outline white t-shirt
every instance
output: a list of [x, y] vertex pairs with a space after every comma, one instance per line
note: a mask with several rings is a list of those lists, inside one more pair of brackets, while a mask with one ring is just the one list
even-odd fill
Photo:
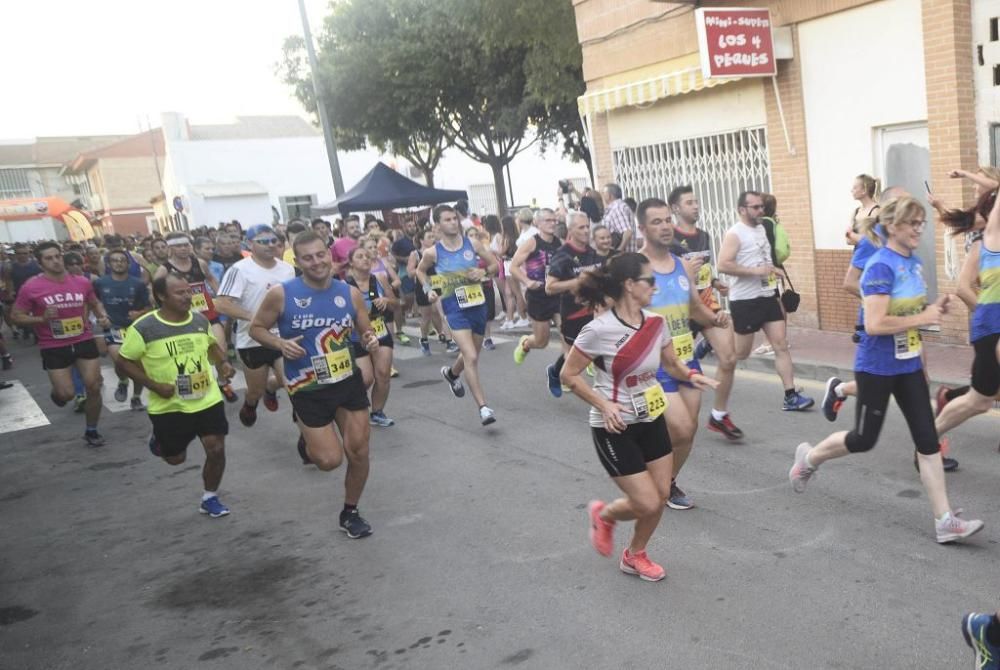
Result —
[[520, 247], [523, 243], [532, 238], [539, 232], [537, 228], [533, 225], [531, 225], [523, 232], [519, 235], [516, 241], [516, 247]]
[[[739, 239], [740, 245], [735, 259], [737, 264], [745, 268], [759, 267], [771, 263], [771, 248], [763, 225], [749, 226], [740, 221], [733, 226], [729, 232], [734, 232]], [[772, 272], [772, 277], [746, 276], [733, 276], [730, 291], [730, 300], [746, 300], [773, 295], [777, 285]]]
[[[268, 289], [281, 282], [294, 278], [295, 274], [293, 267], [282, 260], [276, 260], [273, 268], [265, 268], [254, 261], [251, 256], [233, 264], [225, 274], [220, 285], [218, 295], [230, 297], [250, 313], [254, 313], [260, 305]], [[258, 342], [252, 339], [249, 334], [250, 322], [238, 319], [236, 334], [236, 348], [243, 349], [261, 346]], [[271, 330], [277, 335], [277, 327]]]
[[[656, 375], [661, 363], [661, 350], [671, 344], [671, 337], [662, 316], [642, 309], [644, 320], [638, 329], [626, 324], [619, 319], [613, 310], [609, 309], [586, 324], [576, 338], [573, 345], [594, 362], [595, 375], [593, 389], [599, 394], [628, 408], [634, 407], [630, 398], [641, 395], [648, 389], [659, 384]], [[605, 427], [603, 416], [600, 411], [592, 407], [589, 418], [591, 427]], [[649, 418], [640, 419], [632, 412], [622, 412], [622, 419], [627, 424], [653, 420]]]

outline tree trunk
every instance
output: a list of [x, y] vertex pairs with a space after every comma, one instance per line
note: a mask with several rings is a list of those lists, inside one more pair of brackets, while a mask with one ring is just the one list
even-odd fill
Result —
[[507, 214], [508, 207], [506, 186], [504, 180], [503, 169], [506, 163], [499, 161], [490, 164], [493, 176], [494, 185], [496, 194], [497, 208], [497, 212], [487, 212], [483, 214], [494, 213], [501, 218]]
[[434, 188], [434, 170], [426, 168], [421, 168], [422, 173], [424, 174], [426, 185], [429, 188]]

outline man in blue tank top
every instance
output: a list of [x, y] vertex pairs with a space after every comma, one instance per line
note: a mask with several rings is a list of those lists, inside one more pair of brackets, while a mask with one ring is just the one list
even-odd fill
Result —
[[[471, 240], [463, 235], [458, 216], [454, 208], [441, 204], [433, 209], [433, 221], [438, 226], [439, 242], [424, 252], [415, 273], [431, 302], [440, 301], [454, 340], [458, 345], [461, 353], [451, 367], [442, 367], [441, 373], [455, 397], [463, 397], [465, 392], [460, 376], [464, 370], [473, 396], [478, 406], [482, 426], [496, 422], [495, 413], [487, 406], [479, 377], [478, 360], [486, 330], [487, 314], [486, 300], [482, 282], [488, 277], [497, 276], [497, 258], [477, 239]], [[478, 267], [479, 257], [487, 262], [485, 270]], [[435, 274], [428, 274], [434, 268]]]
[[345, 504], [340, 516], [340, 528], [352, 539], [368, 536], [373, 530], [358, 512], [358, 505], [369, 473], [369, 441], [368, 398], [354, 354], [351, 335], [356, 329], [365, 348], [371, 352], [379, 347], [360, 291], [333, 277], [333, 264], [329, 249], [323, 239], [313, 232], [299, 234], [293, 245], [296, 263], [303, 275], [273, 286], [267, 292], [250, 325], [250, 336], [263, 346], [282, 352], [289, 396], [300, 432], [299, 452], [305, 462], [310, 462], [326, 472], [337, 468], [346, 456], [348, 463], [345, 481]]

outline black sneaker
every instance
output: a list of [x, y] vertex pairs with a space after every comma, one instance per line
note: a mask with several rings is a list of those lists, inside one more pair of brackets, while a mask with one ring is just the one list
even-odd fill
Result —
[[96, 431], [88, 431], [83, 435], [88, 447], [99, 447], [105, 445], [105, 439]]
[[827, 380], [825, 391], [822, 402], [822, 408], [824, 416], [828, 421], [833, 422], [836, 420], [839, 410], [845, 399], [837, 395], [835, 388], [842, 383], [842, 380], [835, 376]]
[[349, 511], [342, 511], [340, 515], [340, 529], [346, 533], [349, 538], [354, 539], [359, 539], [371, 535], [373, 531], [371, 527], [360, 515], [357, 509]]
[[297, 446], [297, 450], [300, 457], [304, 466], [313, 463], [309, 457], [306, 448], [306, 443], [304, 437], [300, 435], [298, 439]]
[[251, 407], [244, 403], [238, 414], [240, 422], [247, 427], [252, 427], [255, 423], [257, 419], [257, 412], [256, 407]]
[[715, 419], [713, 415], [709, 414], [709, 420], [707, 426], [710, 430], [717, 432], [723, 435], [728, 439], [733, 441], [742, 439], [744, 436], [743, 431], [734, 424], [728, 412], [721, 420]]

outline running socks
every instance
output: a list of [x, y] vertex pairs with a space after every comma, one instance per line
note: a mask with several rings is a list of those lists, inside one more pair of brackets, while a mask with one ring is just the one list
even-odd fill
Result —
[[785, 389], [784, 393], [784, 397], [787, 399], [793, 397], [796, 393], [796, 389], [794, 388], [790, 388], [792, 389]]
[[202, 500], [203, 502], [217, 496], [217, 492], [207, 491], [207, 490], [203, 492]]
[[841, 382], [841, 383], [837, 385], [834, 389], [834, 393], [838, 398], [842, 399], [846, 398], [846, 394], [844, 392], [845, 383]]
[[565, 362], [565, 355], [561, 354], [556, 360], [553, 366], [554, 370], [556, 376], [560, 375], [562, 369]]
[[357, 505], [351, 504], [345, 502], [343, 509], [340, 514], [340, 520], [343, 521], [344, 519], [357, 511]]
[[945, 393], [945, 397], [949, 402], [957, 398], [966, 394], [970, 390], [970, 386], [966, 385], [966, 386], [957, 387], [949, 390]]
[[713, 408], [711, 411], [712, 418], [717, 421], [721, 421], [727, 416], [728, 412], [724, 411], [720, 411]]

